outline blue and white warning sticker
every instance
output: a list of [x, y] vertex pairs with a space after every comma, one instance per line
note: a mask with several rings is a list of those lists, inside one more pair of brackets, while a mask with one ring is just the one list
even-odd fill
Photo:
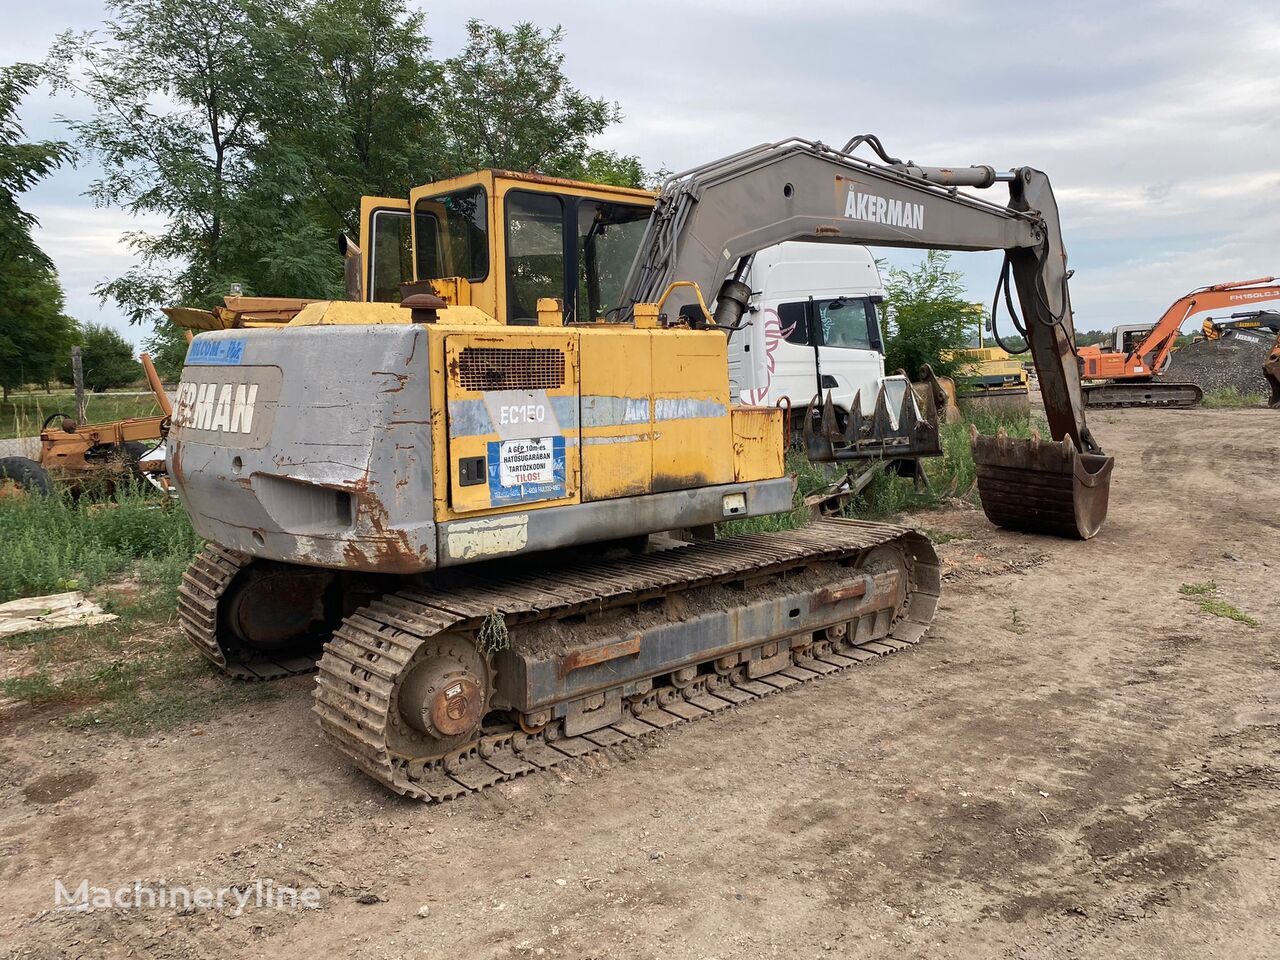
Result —
[[495, 506], [516, 503], [562, 498], [566, 496], [566, 471], [565, 440], [563, 435], [489, 441], [487, 453], [487, 472], [491, 503]]
[[186, 365], [238, 365], [242, 363], [247, 342], [244, 338], [230, 339], [213, 339], [196, 337], [190, 344], [185, 361]]

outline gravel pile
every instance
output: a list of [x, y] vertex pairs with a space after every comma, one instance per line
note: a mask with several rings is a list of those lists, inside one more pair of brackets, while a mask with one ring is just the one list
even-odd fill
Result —
[[1266, 360], [1273, 337], [1269, 334], [1257, 334], [1258, 343], [1254, 343], [1239, 337], [1228, 337], [1215, 341], [1202, 340], [1175, 351], [1162, 379], [1171, 382], [1189, 382], [1200, 386], [1206, 394], [1225, 388], [1233, 388], [1242, 394], [1256, 394], [1269, 395], [1269, 386], [1262, 372], [1262, 364]]

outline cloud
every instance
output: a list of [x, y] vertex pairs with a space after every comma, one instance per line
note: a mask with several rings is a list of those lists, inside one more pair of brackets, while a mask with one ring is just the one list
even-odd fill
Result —
[[[1273, 4], [1249, 0], [1216, 6], [1181, 0], [1152, 5], [1096, 0], [1054, 6], [1006, 0], [960, 4], [931, 0], [878, 4], [837, 0], [784, 5], [773, 0], [650, 0], [641, 7], [587, 0], [440, 0], [423, 4], [436, 55], [448, 56], [465, 42], [465, 23], [471, 16], [505, 25], [518, 18], [565, 28], [566, 71], [578, 88], [620, 103], [626, 120], [601, 138], [601, 145], [638, 155], [649, 168], [683, 169], [756, 143], [797, 135], [840, 145], [853, 133], [877, 132], [891, 152], [927, 164], [1033, 165], [1051, 174], [1062, 213], [1079, 327], [1088, 328], [1155, 318], [1171, 301], [1195, 286], [1280, 272], [1280, 115], [1273, 108], [1280, 100], [1280, 27]], [[62, 268], [72, 303], [92, 301], [86, 290], [132, 261], [108, 236], [133, 224], [78, 197], [92, 174], [84, 169], [59, 173], [34, 205], [38, 214], [55, 206], [75, 209], [52, 252]], [[0, 58], [35, 57], [62, 27], [90, 28], [100, 22], [104, 9], [91, 0], [61, 0], [40, 17], [11, 18], [0, 42]], [[999, 257], [979, 254], [958, 256], [974, 300], [989, 300]], [[32, 135], [57, 135], [52, 115], [75, 107], [31, 101], [24, 111]], [[93, 236], [72, 250], [77, 225]], [[917, 258], [896, 250], [894, 263]]]

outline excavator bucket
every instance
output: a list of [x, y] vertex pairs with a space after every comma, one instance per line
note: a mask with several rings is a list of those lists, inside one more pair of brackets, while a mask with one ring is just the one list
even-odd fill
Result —
[[1114, 457], [1080, 453], [1069, 439], [1048, 442], [1035, 435], [1028, 439], [1008, 437], [1002, 429], [996, 436], [983, 436], [971, 427], [971, 441], [977, 476], [977, 485], [984, 512], [991, 522], [1007, 529], [1088, 540], [1099, 531], [1107, 514]]

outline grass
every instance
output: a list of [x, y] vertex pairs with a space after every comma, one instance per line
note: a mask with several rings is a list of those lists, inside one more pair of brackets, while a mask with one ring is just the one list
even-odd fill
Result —
[[[937, 508], [956, 498], [977, 502], [975, 469], [970, 442], [970, 425], [983, 434], [994, 434], [1002, 428], [1011, 437], [1028, 437], [1037, 426], [1047, 436], [1047, 427], [1038, 420], [1012, 413], [984, 412], [968, 416], [956, 423], [941, 425], [940, 436], [943, 455], [923, 460], [929, 482], [928, 489], [917, 490], [912, 480], [886, 472], [878, 474], [856, 499], [845, 507], [842, 515], [866, 519], [886, 519], [908, 512]], [[808, 523], [810, 513], [803, 503], [806, 497], [819, 491], [844, 474], [844, 468], [840, 465], [810, 463], [801, 452], [793, 451], [787, 456], [787, 469], [797, 477], [797, 489], [793, 508], [789, 513], [734, 521], [722, 524], [720, 530], [724, 536], [795, 529]], [[859, 472], [872, 464], [868, 461], [859, 463], [854, 468]]]
[[956, 533], [928, 528], [925, 528], [924, 532], [935, 545], [940, 545], [955, 542], [962, 542], [971, 539], [967, 534]]
[[1009, 607], [1009, 628], [1014, 634], [1022, 635], [1026, 633], [1027, 629], [1027, 625], [1025, 621], [1021, 616], [1019, 610], [1016, 606]]
[[[19, 393], [14, 391], [8, 401], [0, 402], [0, 439], [38, 435], [45, 419], [51, 414], [58, 413], [74, 416], [75, 408], [74, 394], [69, 391]], [[136, 396], [125, 393], [107, 393], [100, 394], [88, 393], [86, 404], [86, 419], [91, 423], [158, 415], [159, 410], [154, 398], [149, 392]]]
[[225, 705], [275, 697], [269, 684], [231, 684], [210, 670], [202, 658], [179, 638], [176, 626], [176, 592], [183, 570], [202, 544], [180, 506], [146, 488], [122, 489], [109, 499], [77, 501], [67, 496], [0, 498], [0, 600], [95, 587], [95, 600], [120, 619], [105, 624], [17, 635], [0, 640], [0, 655], [21, 663], [20, 673], [0, 681], [0, 695], [34, 710], [49, 709], [66, 725], [78, 729], [104, 729], [135, 735], [195, 722], [213, 715]]
[[1216, 596], [1218, 585], [1212, 580], [1207, 582], [1194, 584], [1184, 584], [1179, 587], [1179, 593], [1185, 598], [1197, 603], [1201, 612], [1242, 623], [1250, 627], [1256, 627], [1260, 624], [1256, 619]]
[[1264, 406], [1266, 398], [1260, 393], [1243, 393], [1233, 387], [1223, 387], [1205, 394], [1202, 400], [1202, 406], [1208, 408], [1240, 408]]
[[147, 576], [176, 583], [182, 569], [202, 544], [181, 507], [168, 498], [139, 485], [120, 489], [110, 498], [102, 500], [74, 499], [68, 495], [0, 498], [0, 601], [91, 587], [144, 561]]

